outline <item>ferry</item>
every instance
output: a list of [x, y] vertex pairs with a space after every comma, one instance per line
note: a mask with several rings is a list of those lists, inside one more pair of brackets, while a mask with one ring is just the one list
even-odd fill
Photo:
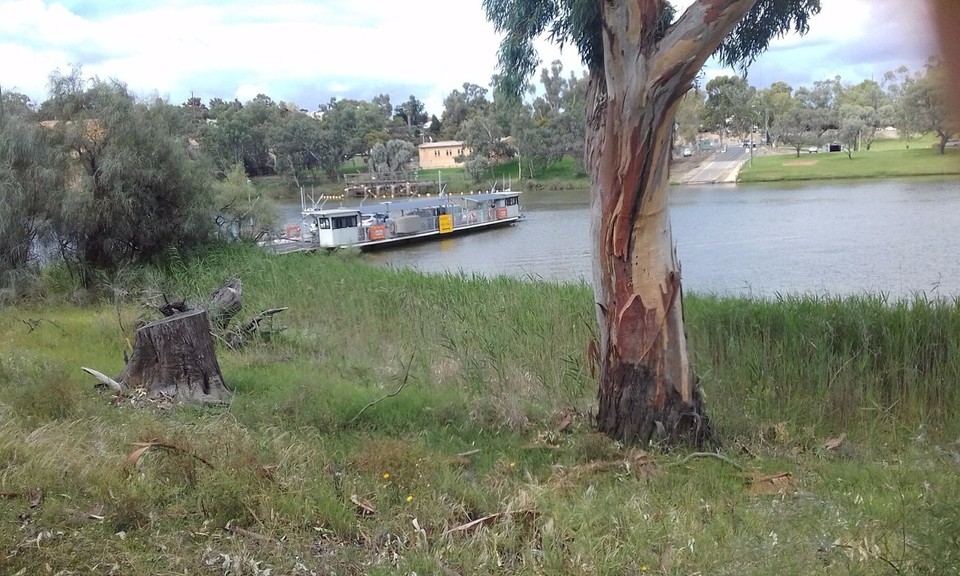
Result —
[[363, 250], [375, 249], [404, 243], [434, 239], [512, 224], [522, 219], [519, 191], [507, 191], [457, 195], [443, 194], [439, 196], [386, 201], [368, 206], [325, 208], [321, 205], [302, 209], [303, 225], [293, 232], [301, 235], [289, 249], [304, 250], [317, 248], [334, 249], [354, 247]]

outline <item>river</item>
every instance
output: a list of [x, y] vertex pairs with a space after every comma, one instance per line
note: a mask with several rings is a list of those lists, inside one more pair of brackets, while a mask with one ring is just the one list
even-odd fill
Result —
[[[742, 295], [768, 298], [780, 295], [811, 294], [823, 295], [882, 294], [897, 298], [922, 292], [929, 296], [960, 297], [960, 181], [939, 179], [789, 184], [674, 186], [671, 192], [671, 216], [685, 290], [701, 294]], [[458, 273], [487, 276], [507, 275], [521, 278], [562, 282], [591, 282], [588, 191], [533, 191], [520, 197], [526, 218], [514, 226], [368, 254], [369, 261], [383, 266], [409, 267], [428, 273]], [[284, 217], [290, 222], [299, 222], [299, 205], [284, 205]]]

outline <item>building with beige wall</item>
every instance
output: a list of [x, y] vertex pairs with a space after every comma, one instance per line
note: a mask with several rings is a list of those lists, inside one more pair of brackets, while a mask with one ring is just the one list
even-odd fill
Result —
[[464, 147], [462, 141], [440, 141], [426, 143], [419, 145], [419, 160], [421, 169], [440, 168], [447, 168], [461, 166], [455, 160], [456, 157], [462, 155], [469, 155], [470, 150]]

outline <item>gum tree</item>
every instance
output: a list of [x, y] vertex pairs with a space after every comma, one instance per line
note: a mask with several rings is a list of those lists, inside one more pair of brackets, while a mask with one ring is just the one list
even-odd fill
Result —
[[673, 6], [665, 0], [483, 0], [487, 17], [504, 36], [499, 52], [503, 87], [517, 95], [539, 63], [533, 42], [546, 33], [557, 44], [573, 43], [588, 69], [589, 79], [586, 112], [586, 164], [591, 177], [591, 229], [594, 256], [593, 277], [598, 334], [595, 350], [600, 362], [597, 423], [600, 432], [627, 442], [703, 445], [715, 439], [689, 359], [683, 322], [681, 276], [667, 208], [670, 149], [675, 111], [707, 58], [716, 52], [724, 63], [746, 65], [776, 37], [792, 30], [806, 32], [809, 17], [819, 11], [820, 0], [695, 0], [676, 20]]

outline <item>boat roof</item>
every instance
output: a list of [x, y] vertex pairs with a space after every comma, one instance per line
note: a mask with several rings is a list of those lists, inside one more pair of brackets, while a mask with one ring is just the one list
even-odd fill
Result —
[[330, 216], [336, 216], [355, 215], [361, 211], [357, 208], [341, 208], [336, 208], [325, 209], [321, 208], [307, 208], [302, 211], [303, 214], [308, 214]]
[[473, 194], [459, 194], [440, 196], [412, 198], [404, 198], [362, 206], [350, 208], [346, 207], [340, 207], [327, 209], [319, 208], [306, 208], [303, 213], [309, 215], [323, 215], [327, 216], [348, 215], [360, 213], [368, 215], [400, 210], [412, 210], [456, 204], [461, 199], [478, 203], [518, 196], [522, 192], [516, 191], [505, 191]]
[[458, 194], [441, 196], [398, 199], [371, 205], [358, 207], [359, 211], [365, 214], [372, 214], [398, 210], [412, 210], [456, 204], [458, 200], [462, 199], [479, 203], [481, 202], [507, 198], [519, 195], [520, 191], [508, 191], [504, 192], [497, 192], [473, 194]]

